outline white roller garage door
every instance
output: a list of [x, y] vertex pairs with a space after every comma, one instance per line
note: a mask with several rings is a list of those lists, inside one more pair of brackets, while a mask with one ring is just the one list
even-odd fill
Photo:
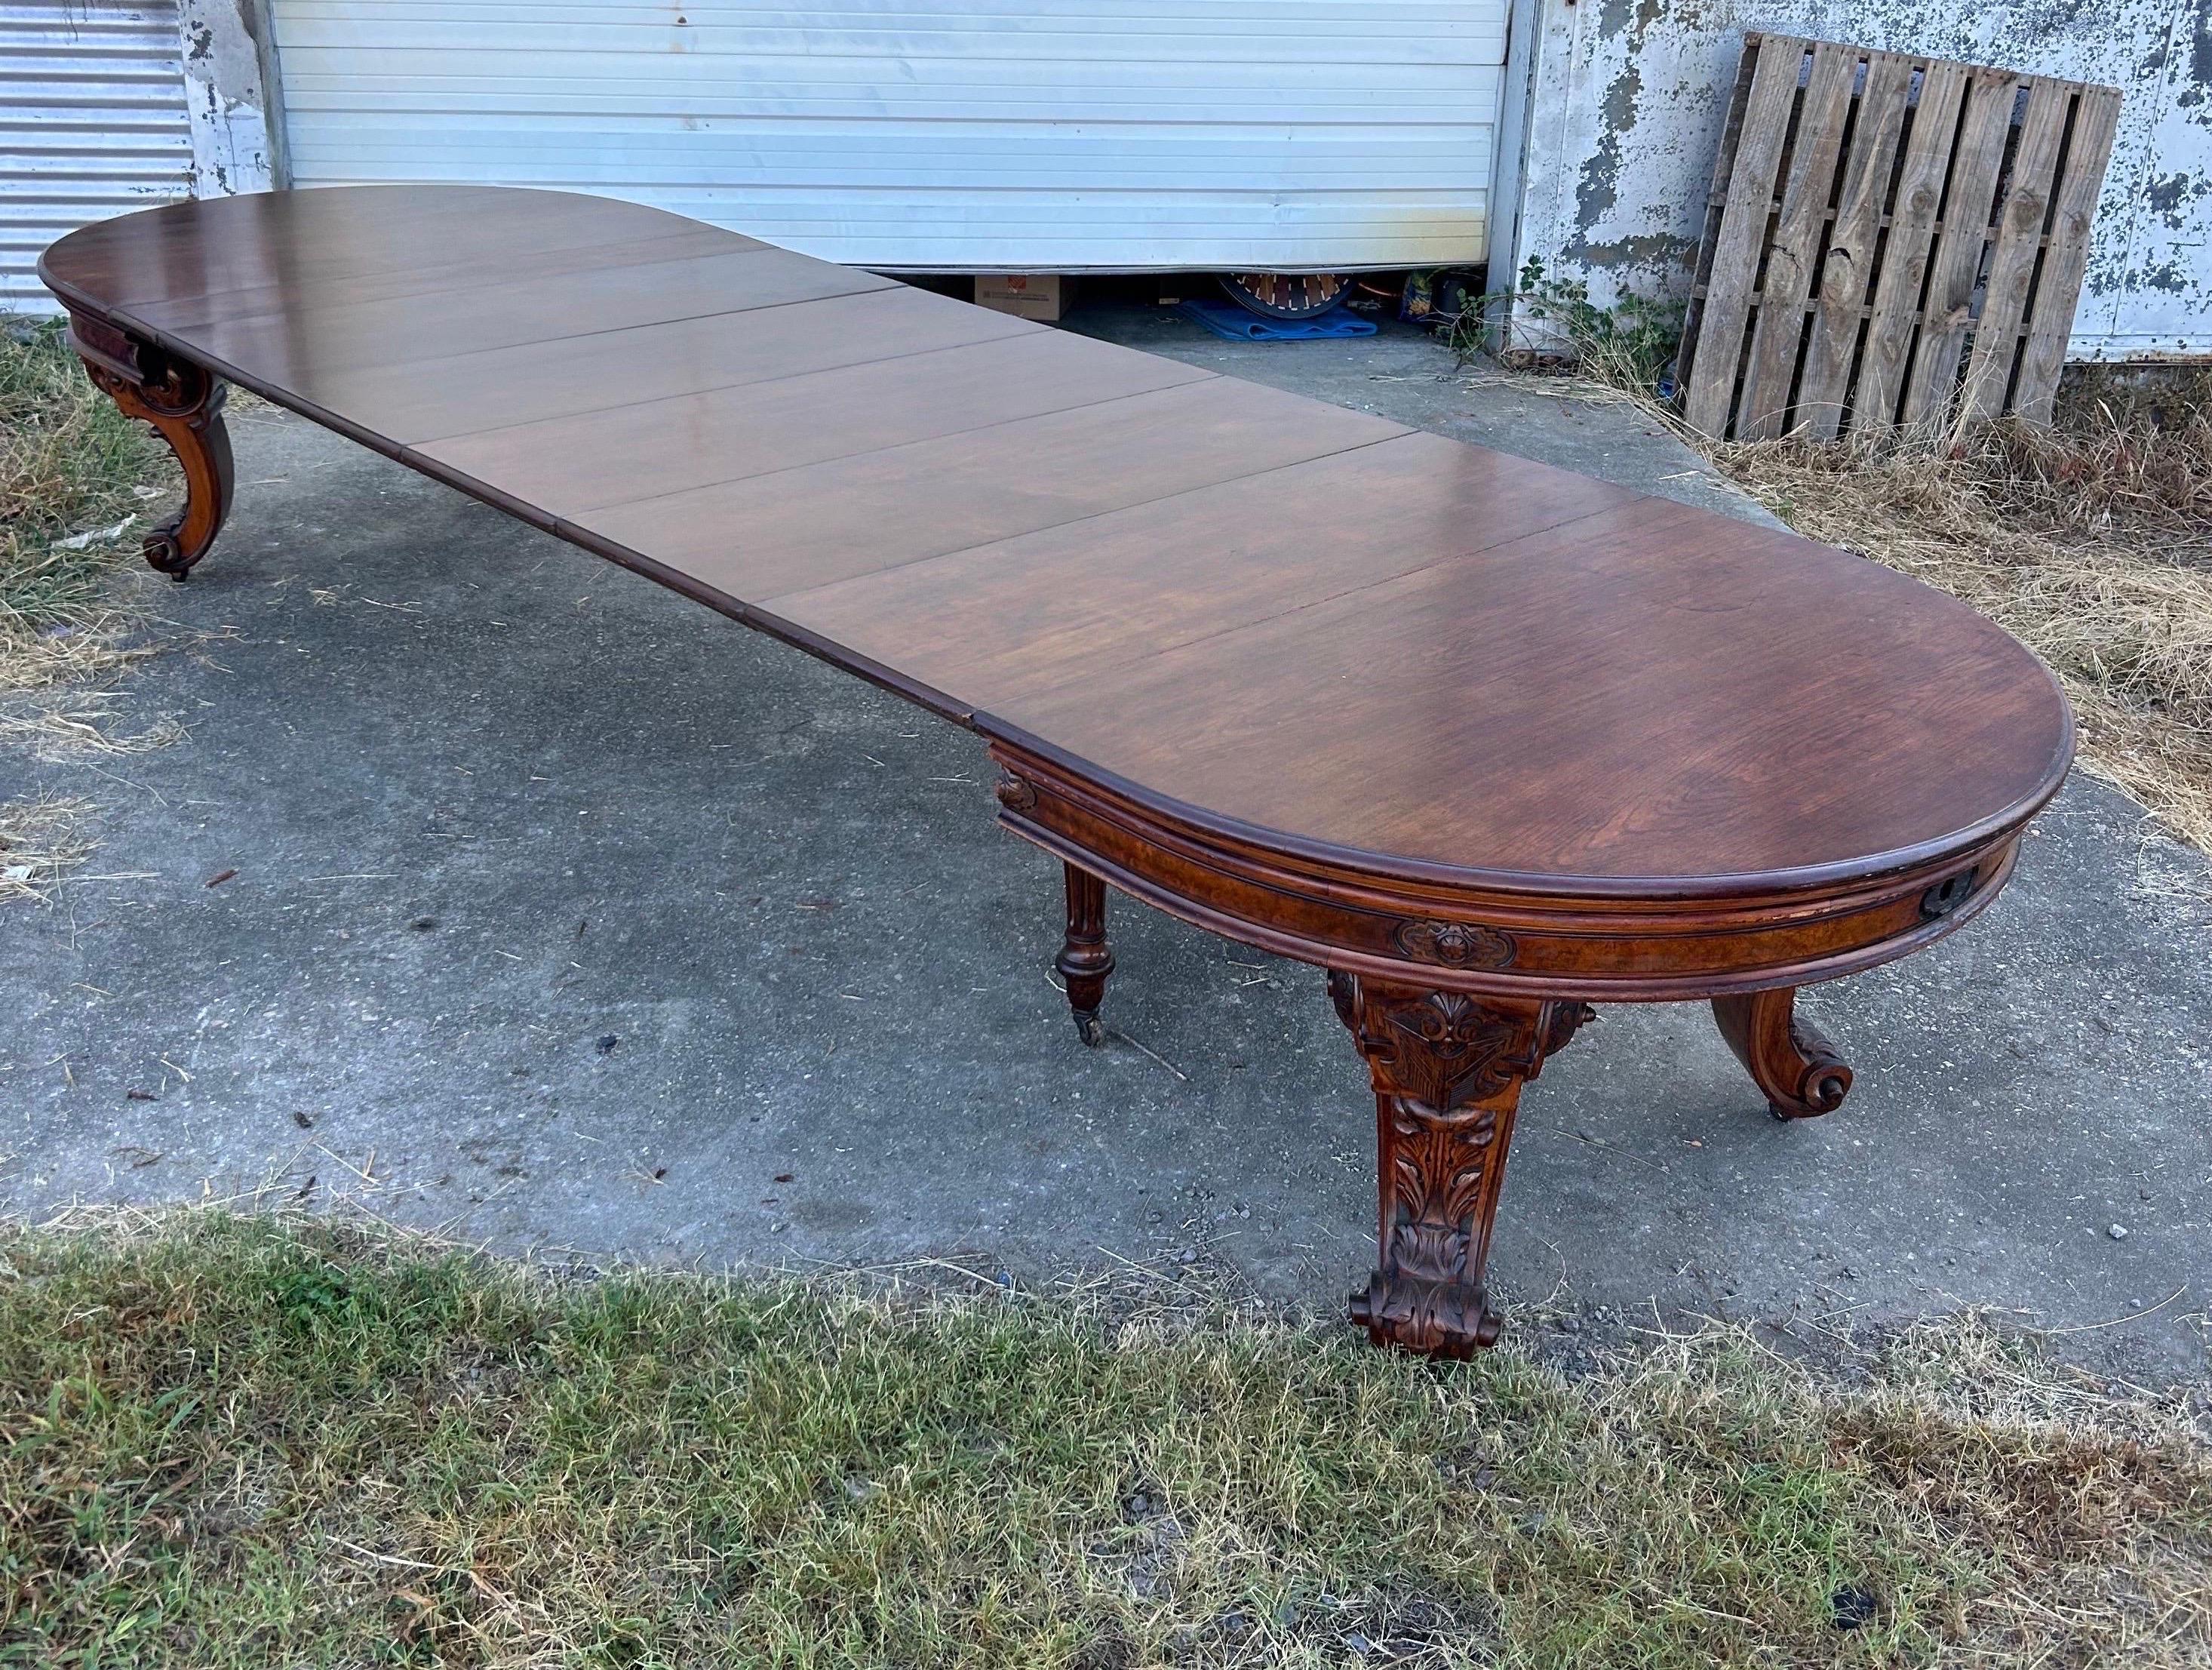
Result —
[[293, 173], [300, 186], [407, 179], [565, 186], [646, 201], [845, 263], [891, 269], [1056, 271], [1248, 267], [1296, 271], [1438, 264], [1482, 259], [1504, 38], [1504, 0], [849, 0], [836, 9], [633, 0], [272, 0]]

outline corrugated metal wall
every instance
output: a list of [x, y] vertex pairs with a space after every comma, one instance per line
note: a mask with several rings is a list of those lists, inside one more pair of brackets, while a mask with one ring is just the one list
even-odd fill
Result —
[[0, 311], [52, 312], [56, 305], [34, 277], [36, 256], [54, 239], [78, 226], [130, 210], [192, 195], [192, 158], [176, 8], [167, 0], [0, 0]]
[[1504, 0], [843, 0], [835, 9], [674, 0], [272, 0], [293, 174], [299, 185], [384, 180], [460, 180], [568, 187], [630, 197], [849, 264], [902, 269], [1057, 271], [1246, 266], [1300, 270], [1419, 265], [1482, 259], [1504, 33]]

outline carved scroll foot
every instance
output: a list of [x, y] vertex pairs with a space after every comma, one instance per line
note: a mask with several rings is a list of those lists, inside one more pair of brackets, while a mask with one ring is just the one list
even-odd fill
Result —
[[1079, 1035], [1086, 1045], [1097, 1046], [1103, 1042], [1104, 1030], [1098, 1015], [1107, 980], [1115, 965], [1105, 933], [1105, 887], [1103, 881], [1072, 863], [1066, 863], [1066, 927], [1064, 944], [1054, 964], [1062, 977]]
[[1850, 1069], [1817, 1028], [1794, 1015], [1795, 988], [1713, 998], [1714, 1015], [1725, 1040], [1768, 1100], [1770, 1112], [1779, 1119], [1809, 1118], [1832, 1111], [1843, 1102], [1853, 1081]]
[[1376, 982], [1332, 971], [1330, 994], [1370, 1070], [1377, 1116], [1379, 1261], [1366, 1289], [1352, 1295], [1351, 1317], [1375, 1343], [1443, 1356], [1466, 1356], [1495, 1342], [1501, 1320], [1489, 1307], [1484, 1271], [1521, 1088], [1592, 1014], [1581, 1003], [1482, 998]]
[[111, 397], [126, 416], [150, 424], [170, 446], [186, 477], [186, 501], [178, 515], [145, 536], [143, 551], [150, 566], [181, 582], [216, 539], [231, 505], [234, 473], [230, 441], [222, 416], [228, 387], [208, 371], [93, 319], [72, 315], [69, 339], [94, 384]]

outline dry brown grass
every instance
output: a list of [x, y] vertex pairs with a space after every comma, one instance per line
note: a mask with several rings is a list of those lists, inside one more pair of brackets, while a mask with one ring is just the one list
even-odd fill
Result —
[[172, 716], [159, 716], [131, 728], [127, 696], [123, 691], [64, 686], [25, 696], [0, 712], [0, 746], [19, 748], [49, 764], [77, 760], [90, 755], [140, 754], [172, 745], [186, 734], [183, 725]]
[[2212, 426], [2201, 406], [2154, 418], [2101, 405], [2049, 430], [2005, 420], [1936, 440], [1911, 439], [1877, 447], [1782, 442], [1704, 446], [1718, 467], [1799, 531], [1860, 552], [1951, 592], [1999, 623], [2039, 655], [2063, 682], [2081, 722], [2083, 762], [2142, 800], [2189, 842], [2212, 851]]
[[94, 810], [89, 802], [76, 799], [44, 795], [0, 803], [0, 904], [19, 900], [44, 901], [53, 884], [89, 856], [96, 844], [82, 834], [82, 826]]
[[94, 389], [52, 326], [0, 319], [0, 692], [23, 691], [98, 675], [140, 654], [125, 643], [143, 612], [114, 582], [139, 570], [138, 539], [152, 510], [173, 502], [178, 485], [173, 465], [163, 450]]
[[[123, 731], [116, 692], [80, 688], [151, 651], [142, 640], [149, 585], [139, 559], [139, 536], [151, 514], [172, 501], [179, 484], [168, 455], [93, 387], [53, 326], [0, 317], [0, 750], [26, 749], [47, 759], [79, 751], [134, 752], [174, 739], [173, 722]], [[92, 850], [73, 831], [90, 808], [82, 801], [38, 796], [0, 801], [0, 902], [45, 899], [54, 882]]]

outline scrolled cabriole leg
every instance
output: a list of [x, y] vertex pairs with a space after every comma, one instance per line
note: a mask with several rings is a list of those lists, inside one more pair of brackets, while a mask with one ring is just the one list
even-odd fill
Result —
[[114, 327], [82, 315], [72, 315], [68, 342], [83, 362], [91, 381], [114, 400], [125, 416], [150, 424], [169, 445], [186, 477], [186, 501], [179, 514], [146, 535], [143, 548], [149, 565], [181, 582], [215, 541], [231, 506], [234, 473], [231, 445], [222, 416], [228, 386], [204, 368], [182, 360]]
[[1852, 1083], [1852, 1071], [1820, 1030], [1794, 1014], [1796, 989], [1788, 988], [1712, 999], [1715, 1018], [1725, 1041], [1766, 1097], [1771, 1114], [1781, 1120], [1809, 1118], [1833, 1111], [1842, 1104]]
[[1352, 1295], [1351, 1317], [1376, 1343], [1431, 1355], [1463, 1357], [1495, 1342], [1501, 1320], [1488, 1304], [1485, 1270], [1521, 1088], [1592, 1015], [1583, 1003], [1561, 1001], [1480, 998], [1331, 972], [1330, 994], [1370, 1068], [1377, 1109], [1379, 1263], [1366, 1289]]
[[1105, 886], [1103, 881], [1070, 862], [1065, 864], [1066, 925], [1063, 946], [1054, 963], [1063, 978], [1079, 1036], [1086, 1045], [1097, 1046], [1103, 1042], [1104, 1032], [1098, 1013], [1108, 978], [1115, 966], [1105, 932]]

